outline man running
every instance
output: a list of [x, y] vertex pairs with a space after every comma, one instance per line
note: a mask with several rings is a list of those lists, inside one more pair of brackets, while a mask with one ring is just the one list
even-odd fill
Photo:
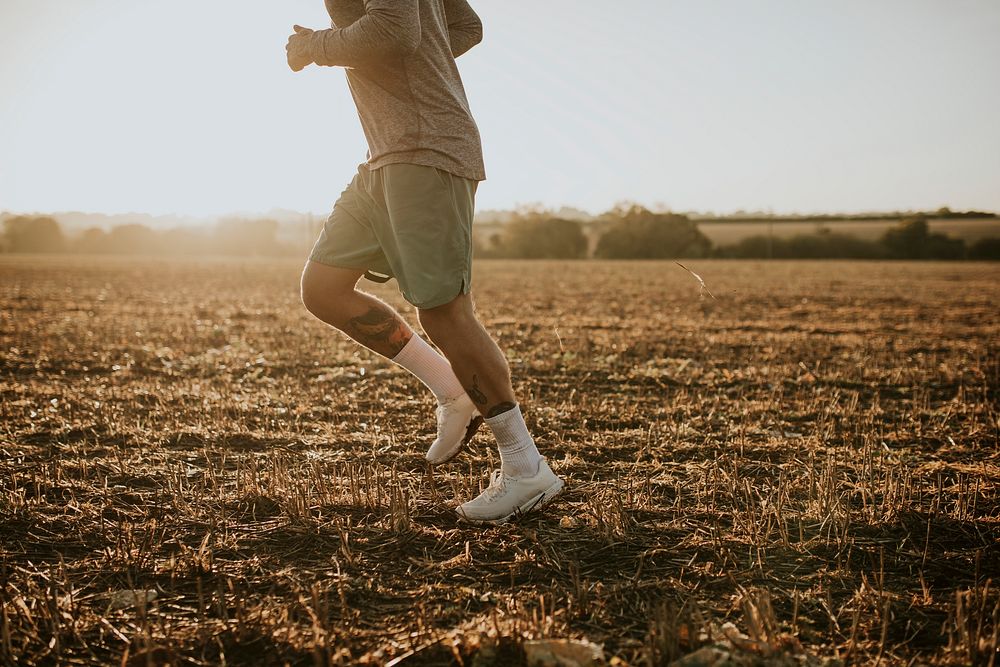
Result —
[[[369, 146], [369, 158], [339, 198], [314, 247], [303, 272], [301, 288], [304, 306], [316, 317], [411, 372], [432, 391], [437, 400], [437, 437], [425, 456], [432, 463], [442, 463], [456, 456], [485, 418], [498, 443], [501, 464], [484, 493], [458, 507], [459, 516], [477, 523], [498, 523], [544, 505], [562, 490], [563, 484], [539, 454], [515, 399], [506, 358], [476, 317], [471, 293], [472, 227], [476, 187], [485, 177], [481, 144], [455, 60], [482, 40], [482, 23], [465, 0], [325, 0], [334, 28], [314, 31], [296, 25], [286, 47], [289, 66], [296, 72], [311, 64], [344, 67]], [[417, 335], [391, 306], [356, 288], [361, 276], [381, 282], [395, 277], [404, 298], [417, 308], [420, 324], [445, 357]]]

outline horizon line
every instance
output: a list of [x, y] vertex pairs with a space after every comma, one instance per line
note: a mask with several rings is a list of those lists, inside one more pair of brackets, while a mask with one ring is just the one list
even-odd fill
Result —
[[[739, 208], [728, 211], [689, 209], [677, 209], [656, 204], [648, 205], [638, 202], [624, 200], [596, 214], [587, 209], [569, 204], [550, 206], [537, 203], [520, 203], [508, 208], [488, 208], [476, 210], [476, 215], [488, 213], [514, 213], [525, 210], [555, 213], [563, 209], [574, 209], [595, 218], [622, 205], [637, 205], [655, 212], [723, 218], [764, 216], [769, 217], [804, 217], [811, 216], [824, 217], [841, 216], [845, 217], [882, 216], [901, 214], [937, 214], [945, 210], [956, 215], [976, 213], [1000, 217], [1000, 211], [972, 208], [956, 208], [946, 205], [933, 209], [912, 208], [904, 209], [868, 209], [851, 211], [838, 210], [782, 211], [771, 209], [745, 209]], [[305, 211], [276, 206], [264, 211], [235, 211], [205, 214], [182, 212], [153, 213], [134, 210], [115, 212], [73, 209], [50, 211], [26, 211], [0, 210], [0, 217], [17, 216], [49, 216], [76, 215], [118, 217], [132, 216], [154, 218], [187, 218], [202, 221], [230, 218], [267, 218], [271, 213], [280, 212], [302, 216], [328, 216], [329, 212]]]

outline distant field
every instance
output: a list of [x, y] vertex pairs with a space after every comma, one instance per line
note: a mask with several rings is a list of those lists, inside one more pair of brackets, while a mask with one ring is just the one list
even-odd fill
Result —
[[[546, 513], [486, 530], [459, 524], [450, 508], [476, 493], [497, 461], [486, 433], [452, 464], [429, 471], [421, 457], [432, 435], [433, 401], [417, 381], [309, 318], [295, 294], [300, 261], [1, 257], [0, 282], [0, 664], [288, 664], [517, 665], [524, 638], [569, 637], [599, 641], [618, 666], [662, 665], [720, 636], [726, 621], [750, 637], [744, 650], [769, 664], [811, 664], [806, 656], [850, 664], [985, 664], [996, 655], [1000, 590], [1000, 265], [975, 263], [690, 261], [717, 299], [700, 294], [695, 278], [671, 262], [478, 262], [474, 281], [482, 317], [508, 355], [530, 426], [553, 467], [569, 479], [567, 491]], [[370, 288], [401, 306], [391, 284]]]

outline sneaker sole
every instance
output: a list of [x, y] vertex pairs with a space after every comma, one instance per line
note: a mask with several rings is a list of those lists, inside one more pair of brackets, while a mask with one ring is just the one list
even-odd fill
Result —
[[462, 448], [470, 442], [484, 422], [483, 416], [477, 416], [472, 419], [467, 427], [466, 432], [463, 438], [454, 449], [444, 457], [433, 461], [429, 460], [429, 464], [438, 465], [448, 463], [461, 453]]
[[540, 509], [547, 505], [563, 490], [565, 483], [562, 479], [557, 478], [556, 482], [543, 492], [529, 500], [517, 508], [510, 514], [497, 519], [476, 519], [468, 517], [459, 510], [457, 512], [460, 518], [470, 523], [480, 525], [498, 525], [506, 523], [512, 519], [516, 519], [532, 511]]

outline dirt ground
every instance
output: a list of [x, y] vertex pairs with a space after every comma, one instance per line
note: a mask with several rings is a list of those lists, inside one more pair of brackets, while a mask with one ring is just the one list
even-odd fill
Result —
[[[535, 637], [584, 638], [602, 644], [613, 665], [660, 665], [714, 641], [726, 621], [744, 633], [759, 664], [989, 664], [997, 655], [1000, 573], [1000, 266], [973, 263], [691, 262], [716, 298], [702, 293], [694, 276], [672, 262], [479, 262], [474, 276], [480, 314], [507, 353], [529, 425], [554, 469], [569, 479], [566, 492], [549, 509], [512, 524], [484, 529], [460, 524], [451, 508], [477, 493], [498, 461], [485, 431], [454, 463], [429, 470], [422, 457], [433, 431], [433, 398], [416, 380], [313, 320], [297, 302], [297, 261], [3, 258], [0, 265], [0, 659], [17, 664], [310, 664], [507, 665], [522, 662], [521, 641]], [[372, 289], [402, 307], [392, 283]]]

